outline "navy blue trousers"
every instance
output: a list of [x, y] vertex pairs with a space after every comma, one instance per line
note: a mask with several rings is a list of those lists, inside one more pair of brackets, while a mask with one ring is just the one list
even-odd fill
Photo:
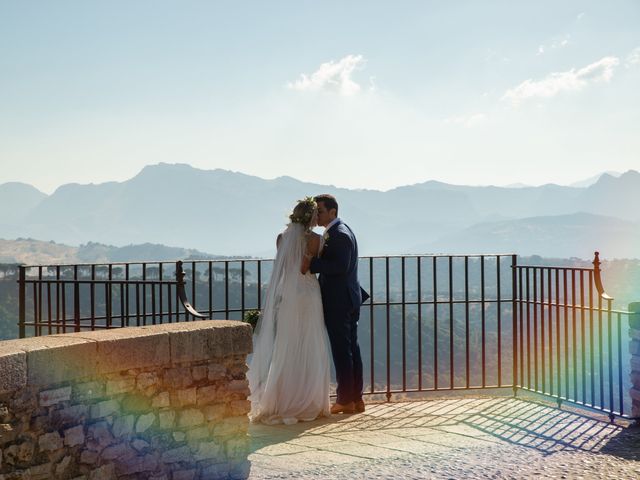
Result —
[[363, 391], [363, 367], [357, 333], [360, 308], [350, 311], [325, 311], [325, 321], [330, 341], [337, 382], [337, 403], [344, 404], [361, 400]]

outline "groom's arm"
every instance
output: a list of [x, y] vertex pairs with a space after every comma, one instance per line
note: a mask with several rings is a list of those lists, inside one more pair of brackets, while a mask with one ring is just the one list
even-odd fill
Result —
[[313, 273], [319, 273], [327, 275], [339, 275], [347, 273], [351, 260], [351, 254], [352, 248], [350, 239], [347, 235], [341, 233], [332, 235], [330, 240], [331, 244], [327, 249], [321, 258], [312, 258], [309, 270]]

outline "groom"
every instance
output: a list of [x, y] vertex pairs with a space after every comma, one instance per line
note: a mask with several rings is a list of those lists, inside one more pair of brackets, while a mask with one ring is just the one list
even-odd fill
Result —
[[344, 413], [364, 412], [365, 406], [362, 399], [363, 387], [363, 368], [357, 334], [360, 306], [369, 296], [360, 287], [358, 280], [358, 250], [355, 236], [349, 227], [338, 218], [338, 203], [333, 195], [323, 194], [315, 197], [318, 207], [318, 225], [325, 227], [324, 237], [324, 246], [320, 257], [311, 259], [310, 271], [319, 275], [325, 322], [329, 336], [336, 373], [337, 385], [337, 400], [331, 409], [331, 414]]

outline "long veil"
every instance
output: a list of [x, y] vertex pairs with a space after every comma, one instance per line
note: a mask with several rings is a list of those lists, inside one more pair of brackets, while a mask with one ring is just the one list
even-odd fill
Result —
[[255, 330], [254, 337], [254, 350], [249, 365], [248, 377], [251, 394], [249, 398], [252, 403], [252, 412], [259, 402], [267, 382], [272, 361], [276, 332], [279, 327], [278, 315], [283, 299], [284, 292], [291, 294], [295, 293], [300, 280], [300, 264], [305, 248], [305, 230], [302, 224], [290, 223], [282, 234], [279, 247], [275, 259], [271, 277], [267, 289], [263, 311]]

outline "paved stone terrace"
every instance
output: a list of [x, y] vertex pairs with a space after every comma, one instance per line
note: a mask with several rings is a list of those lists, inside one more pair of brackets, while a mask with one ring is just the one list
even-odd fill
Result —
[[475, 397], [392, 403], [369, 404], [364, 414], [344, 415], [288, 426], [251, 425], [250, 430], [252, 442], [250, 479], [291, 478], [387, 479], [532, 478], [596, 478], [629, 479], [640, 478], [640, 428], [628, 428], [628, 422], [610, 423], [607, 418], [580, 410], [559, 409], [551, 404], [506, 397], [479, 398]]

